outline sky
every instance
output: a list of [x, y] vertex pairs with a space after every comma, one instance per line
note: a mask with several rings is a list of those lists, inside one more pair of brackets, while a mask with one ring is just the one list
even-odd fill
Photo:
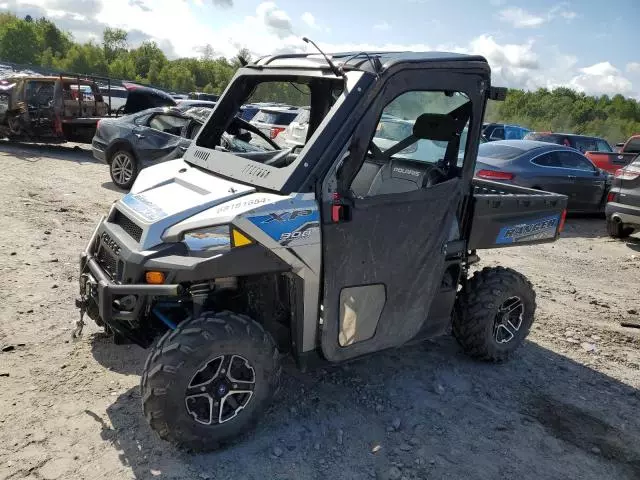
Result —
[[485, 55], [491, 66], [494, 85], [528, 89], [565, 86], [590, 94], [620, 94], [640, 100], [640, 0], [575, 0], [571, 1], [533, 0], [349, 0], [285, 0], [263, 1], [237, 0], [0, 0], [0, 11], [10, 11], [19, 15], [45, 16], [72, 34], [77, 41], [99, 40], [106, 25], [129, 31], [129, 44], [134, 47], [146, 40], [155, 40], [170, 58], [199, 56], [203, 46], [210, 43], [217, 55], [231, 57], [241, 48], [247, 48], [255, 57], [273, 53], [312, 51], [300, 38], [307, 35], [328, 52], [374, 50], [448, 51]]

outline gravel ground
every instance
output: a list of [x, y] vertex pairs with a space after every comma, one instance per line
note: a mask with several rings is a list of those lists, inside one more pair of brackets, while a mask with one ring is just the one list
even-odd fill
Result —
[[136, 346], [114, 346], [92, 323], [78, 342], [69, 341], [72, 324], [76, 318], [77, 258], [99, 218], [121, 194], [111, 185], [106, 167], [93, 161], [87, 150], [62, 147], [0, 145], [3, 173], [0, 183], [0, 347], [0, 479], [269, 479], [380, 478], [397, 479], [640, 479], [640, 389], [640, 329], [620, 327], [620, 321], [640, 322], [638, 298], [640, 287], [640, 239], [633, 237], [626, 242], [609, 240], [600, 218], [570, 218], [563, 238], [554, 244], [482, 252], [481, 266], [502, 264], [522, 271], [536, 286], [539, 307], [530, 339], [511, 362], [490, 366], [467, 359], [450, 337], [376, 355], [344, 365], [303, 374], [287, 367], [282, 391], [256, 430], [235, 446], [207, 455], [188, 455], [156, 438], [141, 414], [138, 381], [146, 352]]

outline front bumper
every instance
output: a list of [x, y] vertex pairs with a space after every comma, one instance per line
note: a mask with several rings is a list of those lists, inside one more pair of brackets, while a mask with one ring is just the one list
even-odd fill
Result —
[[605, 207], [605, 213], [607, 220], [611, 220], [613, 218], [620, 221], [623, 225], [640, 226], [640, 207], [631, 206], [615, 202], [608, 202]]
[[[149, 285], [145, 284], [123, 284], [113, 281], [94, 255], [100, 229], [103, 223], [103, 218], [93, 233], [87, 245], [80, 258], [80, 285], [81, 307], [88, 312], [95, 311], [99, 318], [93, 320], [100, 320], [116, 331], [129, 330], [129, 323], [137, 320], [150, 297], [179, 297], [182, 293], [180, 284]], [[97, 307], [92, 309], [91, 305]]]

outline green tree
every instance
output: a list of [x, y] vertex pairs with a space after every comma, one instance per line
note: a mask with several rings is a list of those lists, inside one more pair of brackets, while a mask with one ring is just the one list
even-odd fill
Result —
[[213, 84], [209, 83], [203, 88], [203, 92], [206, 93], [212, 94], [216, 93]]
[[61, 68], [67, 71], [80, 73], [91, 74], [104, 75], [108, 74], [108, 67], [104, 55], [103, 48], [91, 42], [82, 45], [76, 44], [71, 47], [60, 63]]
[[35, 62], [38, 54], [38, 40], [32, 23], [16, 19], [14, 21], [4, 24], [0, 30], [0, 58], [6, 61], [31, 64]]
[[196, 89], [196, 85], [194, 75], [183, 65], [172, 63], [165, 65], [160, 72], [158, 82], [163, 87], [173, 90], [184, 92], [192, 91]]
[[35, 22], [35, 29], [38, 40], [39, 48], [42, 52], [50, 48], [54, 56], [61, 58], [72, 45], [69, 35], [57, 28], [55, 24], [43, 17], [39, 19]]
[[103, 33], [103, 42], [104, 56], [107, 62], [111, 62], [121, 53], [126, 52], [128, 47], [127, 40], [127, 31], [117, 28], [106, 27]]
[[[158, 75], [160, 70], [164, 67], [167, 62], [167, 58], [155, 42], [149, 41], [144, 41], [141, 46], [130, 51], [131, 57], [135, 64], [136, 72], [144, 77], [149, 77], [152, 64], [155, 62], [155, 70], [154, 75]], [[155, 81], [150, 80], [152, 84]]]
[[[108, 72], [111, 77], [128, 80], [135, 80], [139, 81], [143, 78], [136, 74], [135, 63], [128, 52], [124, 52], [119, 54], [117, 58], [110, 63], [108, 67]], [[136, 76], [140, 78], [140, 80], [136, 80]]]

